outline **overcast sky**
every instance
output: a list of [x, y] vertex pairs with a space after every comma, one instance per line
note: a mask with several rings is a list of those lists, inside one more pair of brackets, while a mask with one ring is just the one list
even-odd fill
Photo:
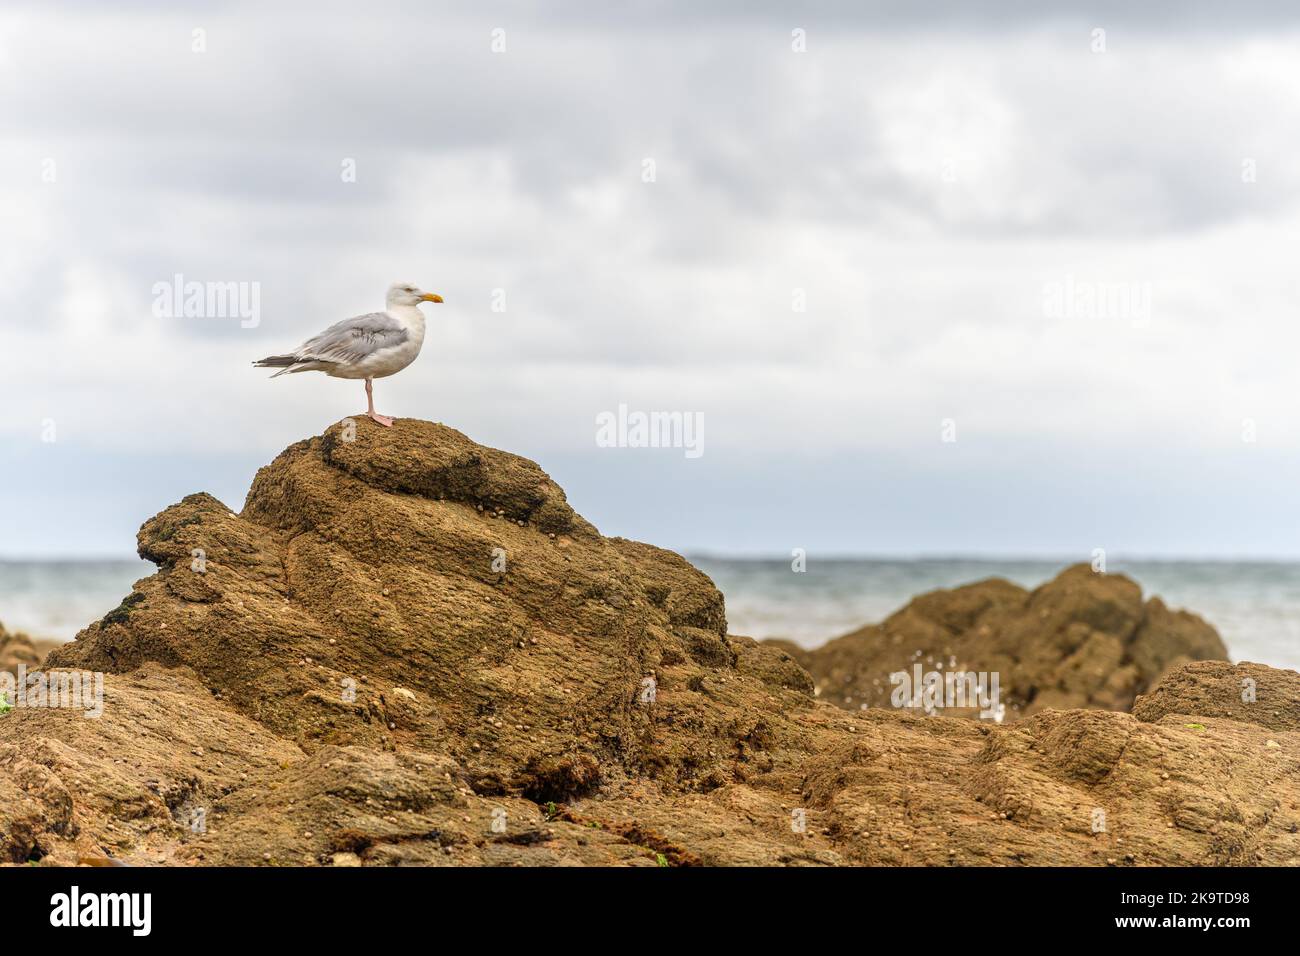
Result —
[[[1207, 4], [935, 4], [750, 4], [469, 4], [198, 5], [12, 4], [0, 13], [0, 443], [0, 555], [130, 555], [139, 524], [185, 494], [206, 489], [238, 509], [256, 470], [286, 446], [364, 408], [362, 385], [313, 374], [270, 380], [250, 360], [290, 348], [336, 319], [381, 308], [386, 285], [400, 278], [441, 294], [418, 362], [374, 387], [380, 412], [446, 422], [479, 441], [535, 458], [600, 529], [691, 552], [933, 554], [1262, 556], [1300, 555], [1296, 201], [1300, 178], [1300, 23], [1267, 4], [1236, 3], [1229, 19]], [[596, 417], [619, 406], [702, 417], [704, 451], [597, 447]], [[154, 288], [176, 276], [258, 289], [258, 318], [156, 316]]]

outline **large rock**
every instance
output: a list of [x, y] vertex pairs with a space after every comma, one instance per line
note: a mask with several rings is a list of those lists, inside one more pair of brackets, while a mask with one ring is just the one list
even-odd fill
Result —
[[[232, 708], [309, 751], [328, 744], [447, 752], [464, 766], [478, 793], [520, 793], [541, 801], [570, 799], [599, 785], [650, 773], [679, 787], [707, 786], [733, 754], [733, 722], [753, 720], [738, 707], [699, 706], [708, 697], [697, 689], [678, 699], [670, 692], [718, 673], [737, 673], [741, 653], [726, 640], [723, 599], [705, 576], [674, 554], [634, 542], [603, 538], [568, 507], [563, 494], [533, 462], [474, 444], [454, 430], [416, 421], [382, 430], [365, 421], [355, 441], [345, 441], [342, 427], [292, 447], [257, 475], [242, 516], [207, 495], [192, 495], [143, 525], [138, 550], [161, 568], [107, 617], [51, 656], [50, 665], [123, 672], [150, 661], [188, 667]], [[653, 679], [670, 702], [651, 707], [639, 701], [644, 680]]]
[[920, 663], [923, 670], [997, 673], [1008, 720], [1050, 708], [1095, 708], [1129, 711], [1136, 697], [1153, 687], [1167, 672], [1193, 660], [1227, 660], [1227, 651], [1214, 628], [1192, 613], [1169, 610], [1158, 597], [1143, 601], [1139, 586], [1123, 575], [1094, 573], [1088, 565], [1076, 565], [1032, 592], [999, 578], [922, 595], [878, 625], [869, 625], [809, 652], [783, 642], [769, 642], [790, 654], [811, 672], [824, 699], [849, 709], [891, 705], [891, 673], [908, 672]]
[[1233, 719], [1139, 718], [1097, 711], [1044, 712], [1012, 726], [880, 709], [852, 713], [815, 700], [812, 678], [783, 650], [727, 636], [722, 598], [707, 579], [676, 554], [602, 535], [570, 510], [562, 493], [533, 463], [479, 446], [451, 429], [410, 420], [385, 430], [364, 420], [291, 447], [260, 473], [239, 516], [207, 495], [193, 495], [144, 524], [139, 550], [160, 566], [113, 612], [51, 655], [46, 676], [78, 668], [107, 671], [101, 718], [66, 709], [16, 708], [0, 717], [0, 859], [15, 863], [556, 865], [1104, 863], [1300, 863], [1295, 833], [1300, 734]]

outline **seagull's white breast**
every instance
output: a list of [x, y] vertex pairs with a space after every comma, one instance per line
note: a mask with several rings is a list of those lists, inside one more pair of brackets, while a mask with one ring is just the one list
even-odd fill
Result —
[[425, 317], [417, 306], [396, 306], [387, 310], [387, 314], [397, 320], [406, 329], [407, 335], [405, 341], [393, 346], [381, 349], [345, 369], [339, 369], [334, 373], [335, 377], [360, 378], [378, 378], [390, 376], [410, 365], [420, 353], [425, 335]]

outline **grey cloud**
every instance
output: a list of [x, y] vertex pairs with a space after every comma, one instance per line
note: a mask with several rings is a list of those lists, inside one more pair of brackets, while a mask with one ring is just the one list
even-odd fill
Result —
[[[795, 526], [765, 529], [750, 518], [821, 467], [834, 472], [833, 498], [888, 492], [931, 475], [899, 501], [851, 521], [818, 503], [820, 539], [850, 551], [863, 543], [976, 546], [995, 522], [983, 512], [1006, 477], [1041, 480], [1043, 507], [1076, 489], [1080, 464], [1120, 474], [1143, 442], [1187, 455], [1234, 441], [1241, 416], [1276, 417], [1293, 389], [1283, 356], [1295, 350], [1287, 246], [1295, 213], [1295, 57], [1285, 15], [1247, 4], [1219, 32], [1184, 28], [1213, 20], [1209, 6], [1102, 6], [921, 4], [688, 6], [537, 4], [379, 7], [332, 3], [289, 16], [249, 2], [174, 10], [171, 4], [86, 5], [70, 20], [32, 6], [0, 35], [0, 76], [17, 90], [0, 121], [0, 197], [11, 217], [0, 243], [0, 333], [36, 357], [11, 380], [15, 403], [0, 426], [6, 441], [29, 442], [32, 422], [55, 415], [84, 464], [111, 446], [151, 490], [104, 500], [104, 541], [198, 485], [205, 460], [233, 505], [243, 476], [285, 444], [360, 406], [347, 385], [322, 379], [268, 383], [246, 363], [346, 315], [375, 309], [387, 281], [409, 277], [446, 295], [419, 364], [381, 387], [387, 408], [453, 422], [481, 439], [558, 463], [557, 478], [606, 530], [635, 531], [668, 544], [762, 547]], [[709, 477], [728, 489], [660, 533], [640, 530], [619, 482], [642, 462], [590, 451], [591, 416], [621, 401], [705, 411], [710, 421]], [[1155, 319], [1145, 334], [1116, 323], [1044, 320], [1042, 284], [1069, 273], [1086, 280], [1137, 278], [1157, 283]], [[262, 282], [263, 324], [155, 320], [149, 313], [149, 288], [179, 271], [191, 279]], [[981, 469], [975, 491], [955, 490], [933, 435], [945, 415], [957, 415]], [[0, 500], [32, 502], [58, 463], [36, 454], [21, 490]], [[1100, 17], [1111, 30], [1112, 53], [1089, 56], [1086, 29]], [[687, 478], [659, 462], [637, 496]], [[793, 18], [810, 28], [809, 54], [788, 51]], [[189, 29], [210, 29], [206, 60], [188, 52]], [[492, 56], [487, 31], [507, 26], [510, 52]], [[1240, 182], [1242, 157], [1259, 159], [1259, 183]], [[44, 156], [59, 160], [58, 183], [39, 182]], [[342, 158], [358, 160], [358, 183], [339, 181]], [[640, 182], [643, 158], [656, 159], [658, 182]], [[508, 312], [490, 311], [494, 288], [506, 288]], [[808, 312], [792, 310], [793, 288], [806, 289]], [[926, 495], [949, 494], [939, 521]], [[956, 161], [955, 183], [938, 176], [945, 159]], [[1136, 473], [1134, 498], [1154, 480]]]

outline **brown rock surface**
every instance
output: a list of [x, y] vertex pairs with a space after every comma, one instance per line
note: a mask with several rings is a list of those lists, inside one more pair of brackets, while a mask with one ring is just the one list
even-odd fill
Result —
[[1221, 717], [1285, 732], [1300, 726], [1300, 674], [1289, 670], [1279, 670], [1255, 663], [1242, 662], [1235, 665], [1218, 661], [1205, 661], [1191, 664], [1173, 673], [1135, 703], [1133, 713], [1144, 721], [1158, 721], [1169, 715], [1196, 717]]
[[[193, 495], [144, 524], [139, 549], [160, 566], [117, 609], [50, 656], [49, 667], [106, 670], [104, 715], [96, 720], [69, 709], [16, 708], [0, 717], [0, 854], [4, 861], [368, 865], [1018, 864], [1297, 863], [1298, 733], [1227, 718], [1138, 720], [1133, 714], [1047, 711], [1010, 726], [882, 709], [851, 713], [814, 700], [811, 678], [786, 651], [726, 635], [723, 601], [709, 580], [672, 552], [600, 535], [569, 508], [561, 491], [531, 462], [478, 446], [450, 428], [405, 419], [386, 431], [362, 419], [352, 443], [339, 428], [293, 446], [260, 472], [240, 516], [207, 495]], [[937, 614], [936, 628], [983, 614], [975, 609]]]
[[1007, 720], [1026, 716], [1048, 708], [1094, 708], [1129, 711], [1137, 695], [1147, 691], [1172, 669], [1194, 660], [1227, 660], [1227, 651], [1214, 628], [1192, 613], [1169, 610], [1158, 597], [1143, 602], [1140, 587], [1124, 575], [1095, 573], [1086, 565], [1075, 565], [1032, 592], [999, 578], [921, 595], [880, 624], [869, 625], [808, 652], [784, 642], [773, 642], [810, 671], [823, 698], [848, 709], [891, 705], [891, 674], [921, 664], [922, 671], [997, 672]]

